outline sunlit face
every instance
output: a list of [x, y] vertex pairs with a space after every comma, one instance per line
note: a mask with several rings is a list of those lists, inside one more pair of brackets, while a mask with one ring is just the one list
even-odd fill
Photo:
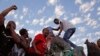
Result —
[[44, 28], [43, 30], [43, 34], [46, 38], [49, 34], [49, 30], [46, 28]]

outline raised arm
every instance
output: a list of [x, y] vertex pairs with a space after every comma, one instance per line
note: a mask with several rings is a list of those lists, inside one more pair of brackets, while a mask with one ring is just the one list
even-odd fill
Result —
[[4, 18], [11, 10], [16, 10], [17, 9], [16, 5], [12, 5], [12, 6], [8, 8], [1, 12], [1, 14]]
[[16, 33], [13, 27], [9, 28], [11, 29], [11, 34], [13, 39], [16, 44], [21, 44], [25, 50], [28, 48], [29, 48], [29, 44], [27, 43], [25, 39], [21, 39], [24, 37], [22, 37], [17, 34]]
[[58, 31], [60, 29], [60, 25], [58, 28], [52, 28], [52, 30]]
[[15, 43], [20, 43], [21, 42], [20, 37], [18, 34], [16, 34], [15, 30], [11, 24], [10, 27], [11, 35]]

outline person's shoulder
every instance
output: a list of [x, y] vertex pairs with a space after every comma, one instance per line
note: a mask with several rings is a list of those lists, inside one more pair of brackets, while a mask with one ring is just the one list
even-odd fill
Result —
[[34, 39], [35, 40], [41, 40], [43, 36], [43, 34], [37, 34]]
[[40, 37], [44, 35], [40, 33], [35, 36], [36, 37]]
[[40, 33], [38, 34], [36, 35], [39, 36], [44, 35]]

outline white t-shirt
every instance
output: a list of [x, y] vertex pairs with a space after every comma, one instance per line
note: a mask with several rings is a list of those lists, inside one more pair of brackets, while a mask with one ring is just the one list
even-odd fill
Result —
[[15, 55], [16, 52], [17, 56], [25, 56], [25, 52], [23, 48], [18, 48], [17, 44], [14, 44], [14, 48], [13, 46], [12, 50]]
[[72, 23], [67, 21], [68, 20], [60, 20], [63, 24], [63, 31], [66, 31], [71, 28], [75, 28], [73, 24]]

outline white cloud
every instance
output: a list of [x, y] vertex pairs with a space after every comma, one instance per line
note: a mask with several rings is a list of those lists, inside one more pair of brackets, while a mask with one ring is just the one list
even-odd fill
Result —
[[20, 17], [20, 20], [23, 20], [24, 16], [22, 14]]
[[24, 21], [28, 24], [31, 22], [28, 20]]
[[35, 31], [31, 29], [28, 30], [29, 36], [30, 37], [32, 38], [33, 41], [34, 37]]
[[18, 15], [16, 14], [14, 14], [14, 19], [17, 19], [18, 17]]
[[100, 21], [100, 18], [97, 19]]
[[84, 27], [78, 27], [78, 30], [81, 32], [85, 32], [86, 30], [86, 28]]
[[68, 18], [65, 14], [63, 19], [65, 20], [68, 20]]
[[96, 32], [95, 33], [96, 36], [100, 36], [100, 31]]
[[15, 29], [20, 29], [24, 27], [25, 25], [24, 24], [20, 24], [20, 22], [19, 21], [15, 21], [16, 25], [17, 28]]
[[98, 6], [97, 11], [100, 11], [100, 7], [99, 8]]
[[58, 18], [63, 15], [65, 11], [64, 12], [64, 7], [60, 5], [57, 5], [55, 8], [55, 13], [57, 18], [58, 16]]
[[35, 36], [38, 34], [43, 33], [40, 31], [36, 31], [34, 35]]
[[89, 20], [87, 24], [88, 25], [89, 25], [93, 26], [97, 24], [97, 21]]
[[70, 13], [71, 17], [74, 17], [78, 15], [77, 13]]
[[100, 12], [97, 12], [97, 15], [100, 15]]
[[39, 19], [33, 19], [32, 23], [33, 25], [37, 25], [37, 24], [41, 26], [47, 25], [46, 24], [46, 22], [50, 19], [46, 20], [45, 21], [45, 17], [43, 17]]
[[44, 18], [41, 18], [39, 21], [41, 22], [39, 23], [42, 27], [43, 26], [45, 21], [44, 22]]
[[100, 15], [100, 7], [98, 7], [97, 10], [97, 15]]
[[75, 25], [81, 23], [82, 23], [82, 22], [81, 18], [77, 17], [73, 18], [70, 22], [74, 24]]
[[16, 33], [19, 34], [19, 30], [15, 30]]
[[87, 13], [89, 14], [85, 16], [88, 18], [91, 16], [91, 13]]
[[93, 41], [92, 37], [92, 33], [88, 33], [86, 36], [88, 40], [89, 40]]
[[35, 25], [39, 24], [39, 19], [33, 19], [32, 24]]
[[52, 5], [56, 5], [56, 4], [58, 0], [48, 0], [48, 3]]
[[87, 24], [86, 25], [93, 27], [94, 29], [97, 24], [97, 21], [93, 19], [89, 18], [87, 18], [83, 21]]
[[28, 13], [29, 9], [27, 7], [23, 7], [23, 11], [22, 9], [24, 15], [26, 15]]
[[92, 28], [95, 29], [100, 28], [100, 24], [96, 23], [96, 25]]
[[34, 34], [34, 30], [30, 29], [29, 31], [28, 29], [28, 33], [33, 35]]
[[[37, 34], [41, 34], [42, 32], [40, 30], [36, 31], [35, 29], [35, 31], [31, 29], [28, 31], [29, 35], [31, 35], [32, 40], [34, 40], [34, 39]], [[34, 36], [34, 37], [33, 38], [33, 36]]]
[[46, 8], [45, 5], [42, 9], [38, 10], [37, 14], [40, 14], [44, 12]]
[[53, 17], [49, 17], [51, 18], [48, 18], [45, 22], [46, 25], [49, 23], [53, 21]]
[[7, 16], [10, 16], [15, 14], [15, 11], [13, 10], [14, 11], [10, 11]]
[[20, 24], [20, 25], [16, 27], [19, 29], [20, 29], [24, 27], [26, 25], [24, 24]]
[[18, 26], [21, 24], [17, 21], [15, 22], [17, 27]]
[[75, 4], [82, 4], [82, 0], [75, 0]]
[[90, 1], [92, 2], [87, 2], [80, 5], [80, 11], [81, 11], [85, 13], [89, 11], [92, 11], [90, 10], [94, 8], [93, 7], [96, 3], [96, 1], [94, 0]]

